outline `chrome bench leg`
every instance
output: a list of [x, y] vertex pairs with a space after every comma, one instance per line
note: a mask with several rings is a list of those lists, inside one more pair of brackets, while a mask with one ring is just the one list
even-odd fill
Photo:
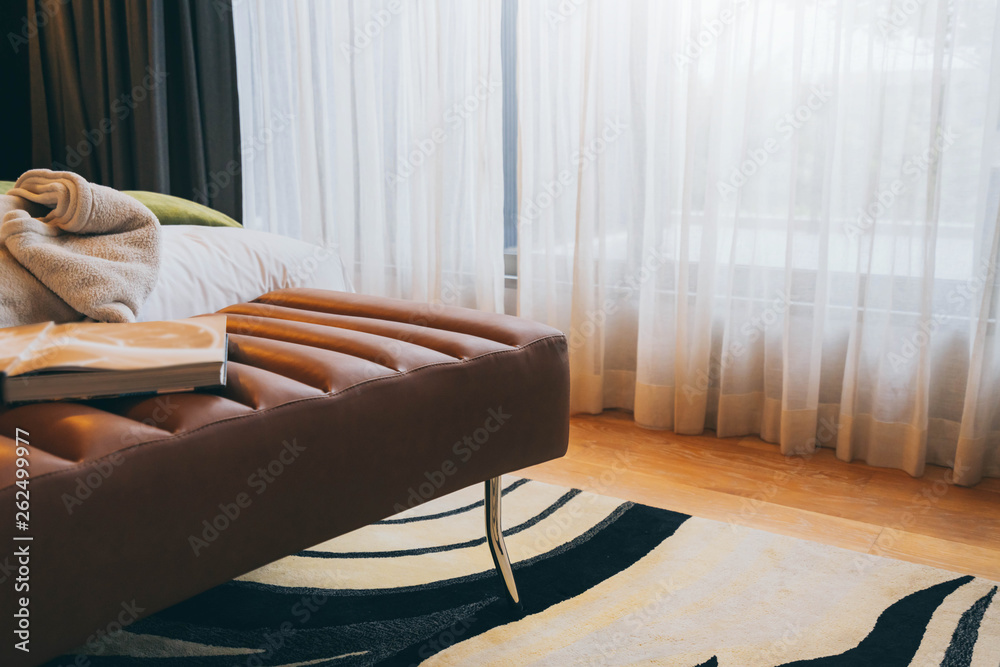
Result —
[[485, 481], [485, 515], [487, 539], [496, 569], [502, 578], [510, 598], [516, 608], [521, 609], [521, 605], [503, 536], [501, 524], [501, 477], [496, 477]]

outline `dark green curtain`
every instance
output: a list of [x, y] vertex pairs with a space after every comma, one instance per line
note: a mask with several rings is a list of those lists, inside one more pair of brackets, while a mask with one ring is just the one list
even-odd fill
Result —
[[34, 17], [38, 29], [28, 33], [33, 166], [72, 170], [93, 181], [120, 189], [140, 189], [176, 195], [204, 203], [235, 218], [241, 219], [240, 145], [231, 0], [28, 0], [28, 17]]

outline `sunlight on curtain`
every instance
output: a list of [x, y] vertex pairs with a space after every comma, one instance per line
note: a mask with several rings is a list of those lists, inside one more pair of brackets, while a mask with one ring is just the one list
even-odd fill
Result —
[[502, 311], [503, 192], [501, 131], [500, 0], [484, 2], [369, 0], [275, 2], [262, 0], [233, 2], [243, 147], [244, 217], [246, 226], [309, 240], [340, 253], [360, 292]]
[[595, 413], [611, 406], [632, 409], [639, 424], [691, 434], [712, 427], [721, 437], [758, 433], [790, 455], [832, 446], [840, 457], [922, 474], [926, 462], [954, 467], [960, 485], [1000, 474], [1000, 338], [996, 333], [1000, 132], [1000, 36], [996, 1], [694, 2], [553, 1], [520, 3], [518, 19], [519, 179], [519, 313], [560, 327], [570, 336], [573, 410]]

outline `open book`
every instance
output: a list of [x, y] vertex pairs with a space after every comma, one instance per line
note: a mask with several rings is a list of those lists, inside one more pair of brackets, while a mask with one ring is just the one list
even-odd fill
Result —
[[226, 315], [211, 315], [181, 320], [119, 324], [84, 322], [57, 324], [53, 322], [0, 329], [0, 369], [2, 373], [2, 395], [4, 403], [44, 400], [83, 399], [114, 396], [126, 394], [175, 392], [225, 384], [227, 348]]

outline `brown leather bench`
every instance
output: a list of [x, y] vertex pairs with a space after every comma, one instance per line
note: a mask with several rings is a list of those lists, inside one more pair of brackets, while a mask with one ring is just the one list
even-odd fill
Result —
[[[498, 475], [563, 455], [568, 440], [568, 371], [565, 339], [560, 332], [528, 320], [461, 309], [317, 290], [285, 290], [225, 309], [230, 334], [228, 384], [220, 391], [18, 406], [0, 413], [0, 507], [5, 514], [0, 531], [1, 664], [37, 664], [89, 641], [99, 648], [106, 633], [272, 561], [458, 489], [485, 481], [494, 557], [515, 601], [517, 597], [499, 533]], [[15, 526], [16, 428], [29, 444], [30, 523], [26, 531]], [[30, 654], [13, 649], [20, 597], [29, 597]], [[28, 581], [28, 592], [15, 592], [19, 579]]]

